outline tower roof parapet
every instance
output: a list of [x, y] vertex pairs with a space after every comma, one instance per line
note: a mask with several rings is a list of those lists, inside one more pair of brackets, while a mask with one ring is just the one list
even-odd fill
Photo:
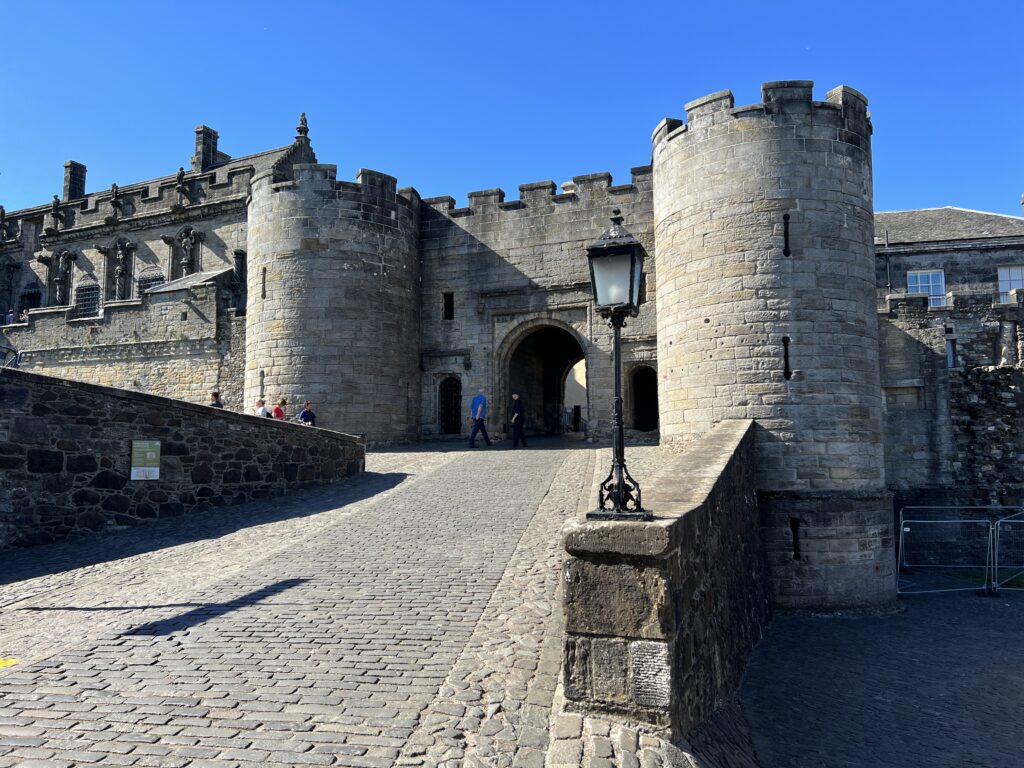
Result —
[[814, 101], [813, 96], [813, 80], [783, 80], [762, 83], [762, 102], [736, 107], [731, 90], [721, 90], [691, 101], [685, 104], [686, 122], [676, 118], [666, 118], [659, 123], [652, 135], [654, 145], [664, 140], [670, 140], [695, 129], [709, 128], [741, 118], [754, 118], [768, 116], [785, 121], [814, 120], [821, 118], [843, 121], [842, 128], [848, 132], [844, 138], [852, 139], [851, 143], [858, 143], [854, 136], [871, 134], [870, 117], [867, 110], [867, 98], [855, 89], [843, 84], [827, 92], [825, 101]]

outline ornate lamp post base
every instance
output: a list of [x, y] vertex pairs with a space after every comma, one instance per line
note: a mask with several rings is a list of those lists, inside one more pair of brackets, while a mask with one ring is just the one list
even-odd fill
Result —
[[625, 316], [614, 312], [609, 318], [609, 324], [613, 329], [613, 348], [614, 394], [612, 419], [613, 437], [613, 458], [611, 471], [599, 488], [599, 508], [587, 513], [587, 520], [652, 520], [652, 514], [642, 508], [640, 486], [629, 473], [624, 460], [624, 427], [622, 409], [621, 378], [621, 329], [625, 323]]

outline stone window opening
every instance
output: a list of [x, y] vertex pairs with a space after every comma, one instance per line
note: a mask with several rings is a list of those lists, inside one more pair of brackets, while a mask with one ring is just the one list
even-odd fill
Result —
[[143, 270], [138, 277], [137, 284], [138, 295], [141, 297], [145, 292], [154, 288], [165, 282], [164, 274], [158, 267], [150, 266]]
[[929, 298], [929, 306], [934, 307], [946, 306], [946, 291], [944, 281], [944, 270], [912, 270], [907, 273], [907, 289], [908, 293], [928, 294]]
[[791, 380], [793, 373], [790, 363], [790, 347], [791, 339], [787, 336], [782, 337], [783, 351], [783, 356], [784, 368], [783, 375], [786, 380]]
[[454, 300], [454, 296], [453, 292], [443, 292], [443, 318], [447, 321], [454, 320], [455, 315]]
[[801, 560], [800, 531], [800, 521], [794, 517], [789, 517], [789, 526], [792, 538], [792, 559], [797, 561]]
[[267, 272], [267, 268], [262, 266], [261, 273], [261, 298], [266, 300], [267, 294], [266, 288]]
[[952, 369], [958, 367], [957, 357], [956, 340], [951, 338], [946, 338], [946, 350], [947, 368]]
[[1010, 291], [1015, 290], [1024, 290], [1024, 265], [1007, 265], [998, 267], [999, 299], [1000, 303], [1011, 303], [1012, 299], [1010, 295]]
[[99, 284], [94, 280], [88, 280], [77, 286], [74, 292], [74, 304], [73, 313], [74, 317], [97, 317], [100, 313], [100, 306], [101, 290]]
[[19, 297], [18, 303], [21, 310], [29, 310], [38, 308], [42, 306], [42, 292], [37, 286], [23, 290]]

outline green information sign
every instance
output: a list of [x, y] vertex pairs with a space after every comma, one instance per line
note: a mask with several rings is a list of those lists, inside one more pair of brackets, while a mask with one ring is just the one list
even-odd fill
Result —
[[131, 469], [130, 480], [157, 480], [160, 476], [160, 442], [151, 440], [132, 440]]

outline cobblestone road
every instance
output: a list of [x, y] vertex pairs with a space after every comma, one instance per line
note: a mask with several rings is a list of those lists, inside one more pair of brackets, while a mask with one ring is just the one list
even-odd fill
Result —
[[545, 635], [558, 575], [558, 527], [576, 511], [583, 486], [593, 474], [594, 450], [487, 451], [397, 451], [373, 454], [367, 462], [370, 474], [344, 486], [307, 492], [279, 502], [184, 518], [15, 555], [3, 565], [8, 584], [0, 589], [0, 656], [22, 660], [0, 674], [0, 766], [132, 765], [189, 766], [249, 764], [387, 766], [397, 762], [434, 764], [464, 754], [488, 764], [511, 764], [518, 750], [533, 749], [542, 758], [559, 654]]
[[[340, 486], [308, 491], [280, 500], [168, 520], [64, 544], [5, 554], [0, 575], [0, 657], [20, 660], [0, 673], [0, 768], [105, 765], [166, 766], [510, 766], [514, 768], [784, 768], [921, 766], [1006, 768], [1024, 764], [1019, 714], [1024, 708], [1024, 669], [1015, 656], [1024, 638], [1024, 594], [997, 600], [945, 596], [908, 599], [905, 614], [835, 619], [779, 615], [752, 660], [738, 703], [724, 710], [680, 749], [631, 726], [563, 712], [558, 680], [562, 635], [559, 601], [560, 527], [567, 517], [583, 513], [608, 465], [608, 451], [554, 442], [526, 452], [417, 447], [370, 454], [367, 475]], [[656, 475], [657, 450], [631, 448], [630, 467], [639, 478]]]

